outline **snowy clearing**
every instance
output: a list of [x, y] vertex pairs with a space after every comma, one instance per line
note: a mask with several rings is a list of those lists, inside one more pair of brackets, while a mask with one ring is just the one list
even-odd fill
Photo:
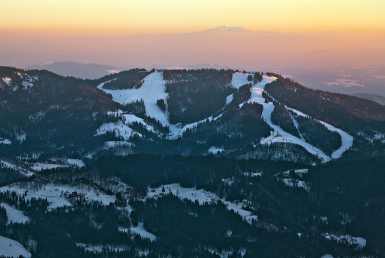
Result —
[[17, 183], [6, 186], [0, 188], [0, 192], [12, 191], [16, 192], [17, 195], [21, 196], [27, 193], [25, 198], [29, 200], [34, 197], [35, 198], [40, 198], [47, 199], [50, 204], [47, 209], [50, 210], [59, 207], [68, 206], [72, 206], [68, 199], [73, 198], [83, 198], [87, 201], [98, 201], [105, 205], [115, 202], [115, 196], [105, 194], [93, 188], [89, 187], [82, 187], [63, 185], [55, 185], [51, 183], [44, 185], [39, 188], [37, 184], [31, 182], [26, 185], [22, 187]]
[[27, 222], [29, 219], [29, 217], [25, 216], [21, 210], [16, 209], [9, 205], [5, 203], [0, 203], [0, 206], [2, 206], [6, 209], [6, 213], [8, 218], [7, 223], [9, 225], [12, 220], [12, 223], [19, 223], [23, 224]]
[[239, 72], [232, 74], [232, 82], [231, 82], [234, 88], [239, 89], [240, 87], [244, 85], [253, 83], [252, 81], [248, 81], [247, 79], [248, 75], [252, 75], [250, 73], [246, 73], [244, 74]]
[[79, 167], [80, 168], [85, 166], [84, 162], [82, 160], [76, 159], [67, 159], [67, 163], [70, 165]]
[[[149, 189], [148, 193], [147, 198], [160, 198], [166, 194], [171, 193], [177, 197], [182, 200], [187, 199], [193, 202], [198, 201], [201, 206], [206, 202], [210, 204], [215, 203], [219, 200], [226, 205], [228, 210], [232, 210], [237, 214], [244, 218], [249, 224], [252, 224], [253, 220], [258, 220], [258, 217], [251, 212], [243, 209], [244, 204], [243, 202], [235, 203], [230, 202], [219, 198], [216, 194], [200, 189], [199, 191], [195, 188], [184, 188], [179, 185], [181, 184], [168, 184], [170, 185], [165, 185], [158, 188], [153, 189]], [[165, 191], [162, 192], [163, 187]]]
[[26, 258], [31, 258], [31, 253], [30, 253], [18, 242], [8, 238], [0, 236], [0, 256], [9, 257], [18, 257], [21, 255]]

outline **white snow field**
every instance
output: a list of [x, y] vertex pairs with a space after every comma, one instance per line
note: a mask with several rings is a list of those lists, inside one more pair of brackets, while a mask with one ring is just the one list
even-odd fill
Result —
[[80, 196], [84, 197], [88, 201], [98, 201], [105, 205], [115, 202], [115, 196], [105, 194], [94, 189], [90, 187], [81, 187], [65, 185], [55, 185], [51, 183], [41, 186], [43, 187], [38, 188], [36, 184], [28, 183], [27, 185], [23, 184], [23, 187], [19, 186], [20, 185], [16, 183], [6, 186], [0, 188], [0, 192], [13, 191], [20, 196], [26, 193], [28, 194], [24, 197], [29, 200], [34, 197], [38, 199], [39, 198], [47, 199], [50, 204], [47, 208], [50, 210], [59, 207], [67, 206], [71, 206], [71, 203], [67, 200], [66, 196], [73, 194], [76, 196]]
[[29, 217], [25, 216], [21, 210], [16, 209], [9, 205], [5, 203], [0, 203], [0, 207], [2, 206], [6, 209], [6, 213], [8, 218], [7, 223], [8, 225], [12, 220], [12, 223], [19, 223], [23, 224], [27, 222], [29, 219]]
[[26, 258], [31, 258], [31, 253], [30, 253], [18, 242], [8, 238], [0, 236], [0, 256], [8, 257], [12, 257], [16, 258], [20, 256], [21, 255]]
[[[243, 202], [235, 203], [230, 202], [219, 198], [216, 194], [200, 189], [199, 191], [195, 188], [184, 188], [179, 185], [181, 184], [167, 184], [169, 185], [164, 185], [158, 188], [150, 189], [146, 198], [161, 198], [164, 194], [171, 193], [176, 196], [182, 200], [187, 199], [193, 202], [198, 201], [201, 206], [206, 202], [209, 203], [215, 203], [219, 200], [226, 205], [228, 210], [233, 210], [237, 214], [244, 218], [249, 224], [252, 224], [253, 220], [258, 220], [257, 216], [252, 214], [252, 212], [241, 209], [245, 205]], [[163, 186], [165, 191], [162, 193]]]

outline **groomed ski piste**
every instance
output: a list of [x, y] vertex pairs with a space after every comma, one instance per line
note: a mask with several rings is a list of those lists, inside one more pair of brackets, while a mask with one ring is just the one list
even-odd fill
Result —
[[18, 257], [21, 255], [26, 258], [31, 258], [31, 253], [30, 253], [18, 242], [8, 238], [0, 236], [0, 257]]
[[[247, 103], [260, 103], [263, 107], [262, 117], [273, 130], [270, 136], [266, 138], [262, 138], [260, 144], [269, 144], [279, 142], [295, 144], [303, 147], [310, 153], [318, 157], [324, 163], [333, 159], [337, 159], [347, 150], [352, 147], [353, 141], [353, 137], [340, 129], [319, 120], [329, 130], [340, 134], [342, 145], [329, 156], [321, 150], [301, 139], [292, 135], [271, 122], [271, 115], [274, 110], [273, 102], [265, 103], [265, 99], [262, 94], [266, 85], [276, 80], [276, 77], [264, 75], [262, 81], [255, 84], [247, 80], [249, 73], [242, 73], [238, 72], [233, 74], [232, 81], [233, 87], [237, 89], [246, 84], [252, 84], [251, 92], [251, 96]], [[170, 133], [167, 138], [171, 140], [181, 137], [186, 130], [194, 128], [199, 124], [207, 121], [211, 122], [221, 118], [222, 114], [215, 116], [211, 116], [203, 120], [188, 124], [183, 126], [179, 124], [170, 124], [167, 112], [163, 112], [156, 104], [158, 99], [163, 99], [167, 105], [167, 95], [162, 72], [156, 71], [144, 78], [142, 86], [138, 89], [114, 90], [103, 89], [103, 86], [106, 82], [99, 84], [97, 87], [107, 93], [112, 95], [113, 101], [117, 102], [123, 105], [133, 102], [143, 100], [144, 102], [147, 116], [152, 117], [159, 121], [162, 125], [169, 127]], [[115, 136], [121, 136], [126, 140], [135, 134], [142, 136], [138, 133], [133, 131], [129, 126], [132, 122], [138, 122], [148, 126], [142, 119], [131, 114], [125, 116], [125, 121], [121, 122], [104, 124], [98, 129], [96, 135], [103, 134], [107, 132], [115, 132]], [[229, 95], [226, 99], [226, 105], [232, 101], [234, 95]], [[299, 111], [286, 107], [299, 115], [309, 117]], [[153, 128], [147, 128], [147, 130], [154, 132]]]

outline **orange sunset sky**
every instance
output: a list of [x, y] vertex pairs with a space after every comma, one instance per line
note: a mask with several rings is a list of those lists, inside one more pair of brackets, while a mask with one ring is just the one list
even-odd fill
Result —
[[127, 0], [68, 0], [64, 1], [54, 0], [1, 0], [0, 31], [3, 36], [76, 36], [82, 35], [113, 36], [124, 36], [136, 34], [158, 34], [192, 32], [206, 29], [226, 24], [230, 26], [240, 26], [253, 31], [261, 30], [285, 32], [289, 31], [300, 32], [335, 31], [341, 32], [365, 34], [385, 34], [385, 0], [271, 0], [267, 1], [243, 0], [232, 1], [216, 0], [148, 0], [133, 1]]

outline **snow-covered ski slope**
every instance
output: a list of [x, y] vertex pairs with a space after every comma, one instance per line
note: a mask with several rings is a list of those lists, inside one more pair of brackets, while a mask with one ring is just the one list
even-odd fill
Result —
[[30, 253], [18, 242], [11, 239], [0, 236], [0, 256], [3, 257], [18, 257], [21, 255], [26, 258], [30, 258], [31, 257], [31, 253]]
[[[321, 150], [301, 139], [292, 135], [271, 122], [271, 115], [274, 110], [274, 103], [265, 103], [265, 99], [262, 95], [266, 84], [276, 81], [276, 77], [264, 75], [262, 81], [255, 84], [254, 82], [247, 79], [249, 73], [233, 73], [232, 82], [233, 87], [237, 89], [246, 84], [252, 84], [251, 93], [251, 98], [246, 102], [251, 103], [255, 102], [263, 105], [263, 110], [262, 117], [273, 130], [272, 134], [269, 137], [261, 139], [260, 144], [268, 144], [278, 142], [283, 142], [296, 144], [302, 146], [310, 153], [318, 157], [323, 162], [327, 162], [333, 159], [337, 159], [348, 149], [352, 146], [353, 141], [353, 137], [345, 132], [322, 121], [319, 121], [327, 127], [330, 131], [334, 131], [340, 134], [342, 141], [342, 145], [329, 156]], [[170, 124], [167, 113], [163, 112], [156, 104], [158, 99], [163, 99], [166, 104], [168, 95], [165, 91], [165, 83], [162, 72], [156, 71], [147, 76], [139, 89], [113, 90], [103, 89], [104, 82], [97, 87], [107, 93], [112, 95], [114, 101], [124, 105], [136, 101], [143, 100], [145, 105], [147, 115], [156, 119], [164, 126], [168, 126], [170, 130], [170, 134], [168, 135], [168, 139], [175, 139], [183, 135], [186, 130], [196, 127], [198, 124], [207, 121], [214, 121], [220, 118], [221, 114], [215, 117], [211, 116], [203, 120], [185, 125], [176, 124]], [[133, 115], [126, 115], [126, 122], [118, 124], [103, 124], [96, 134], [102, 134], [108, 131], [112, 131], [119, 132], [126, 140], [134, 133], [131, 128], [126, 125], [135, 121], [144, 124], [143, 120]], [[231, 94], [226, 100], [226, 104], [230, 103], [233, 97]], [[292, 110], [306, 116], [298, 111], [291, 109]], [[148, 130], [154, 132], [149, 126]], [[122, 133], [123, 128], [126, 133]]]
[[[322, 121], [319, 121], [326, 126], [328, 130], [336, 132], [340, 134], [342, 140], [342, 144], [340, 148], [333, 152], [331, 157], [327, 155], [321, 150], [301, 139], [290, 134], [285, 131], [279, 126], [272, 123], [271, 119], [271, 115], [274, 110], [274, 106], [273, 103], [265, 103], [265, 99], [262, 95], [266, 84], [270, 83], [276, 80], [276, 78], [267, 76], [264, 75], [262, 81], [258, 83], [253, 85], [251, 89], [251, 96], [248, 102], [251, 103], [255, 102], [263, 105], [263, 109], [262, 116], [268, 125], [274, 130], [270, 136], [266, 138], [261, 139], [260, 144], [268, 144], [276, 142], [282, 142], [291, 143], [299, 145], [303, 147], [310, 153], [319, 157], [322, 162], [327, 162], [333, 159], [339, 158], [344, 152], [352, 146], [353, 142], [353, 137], [345, 132], [326, 123]], [[241, 82], [247, 80], [247, 74], [238, 74], [236, 78], [236, 83]], [[290, 109], [305, 116], [306, 115], [296, 110]], [[240, 77], [243, 76], [243, 81]]]
[[168, 118], [166, 114], [156, 105], [157, 99], [163, 99], [166, 103], [168, 94], [165, 91], [165, 83], [162, 72], [155, 71], [144, 78], [144, 81], [141, 87], [137, 89], [111, 90], [105, 89], [103, 87], [105, 83], [102, 83], [97, 87], [107, 93], [112, 95], [114, 101], [119, 103], [123, 105], [133, 102], [138, 101], [142, 99], [145, 105], [147, 115], [156, 119], [161, 122], [163, 126], [169, 125]]

